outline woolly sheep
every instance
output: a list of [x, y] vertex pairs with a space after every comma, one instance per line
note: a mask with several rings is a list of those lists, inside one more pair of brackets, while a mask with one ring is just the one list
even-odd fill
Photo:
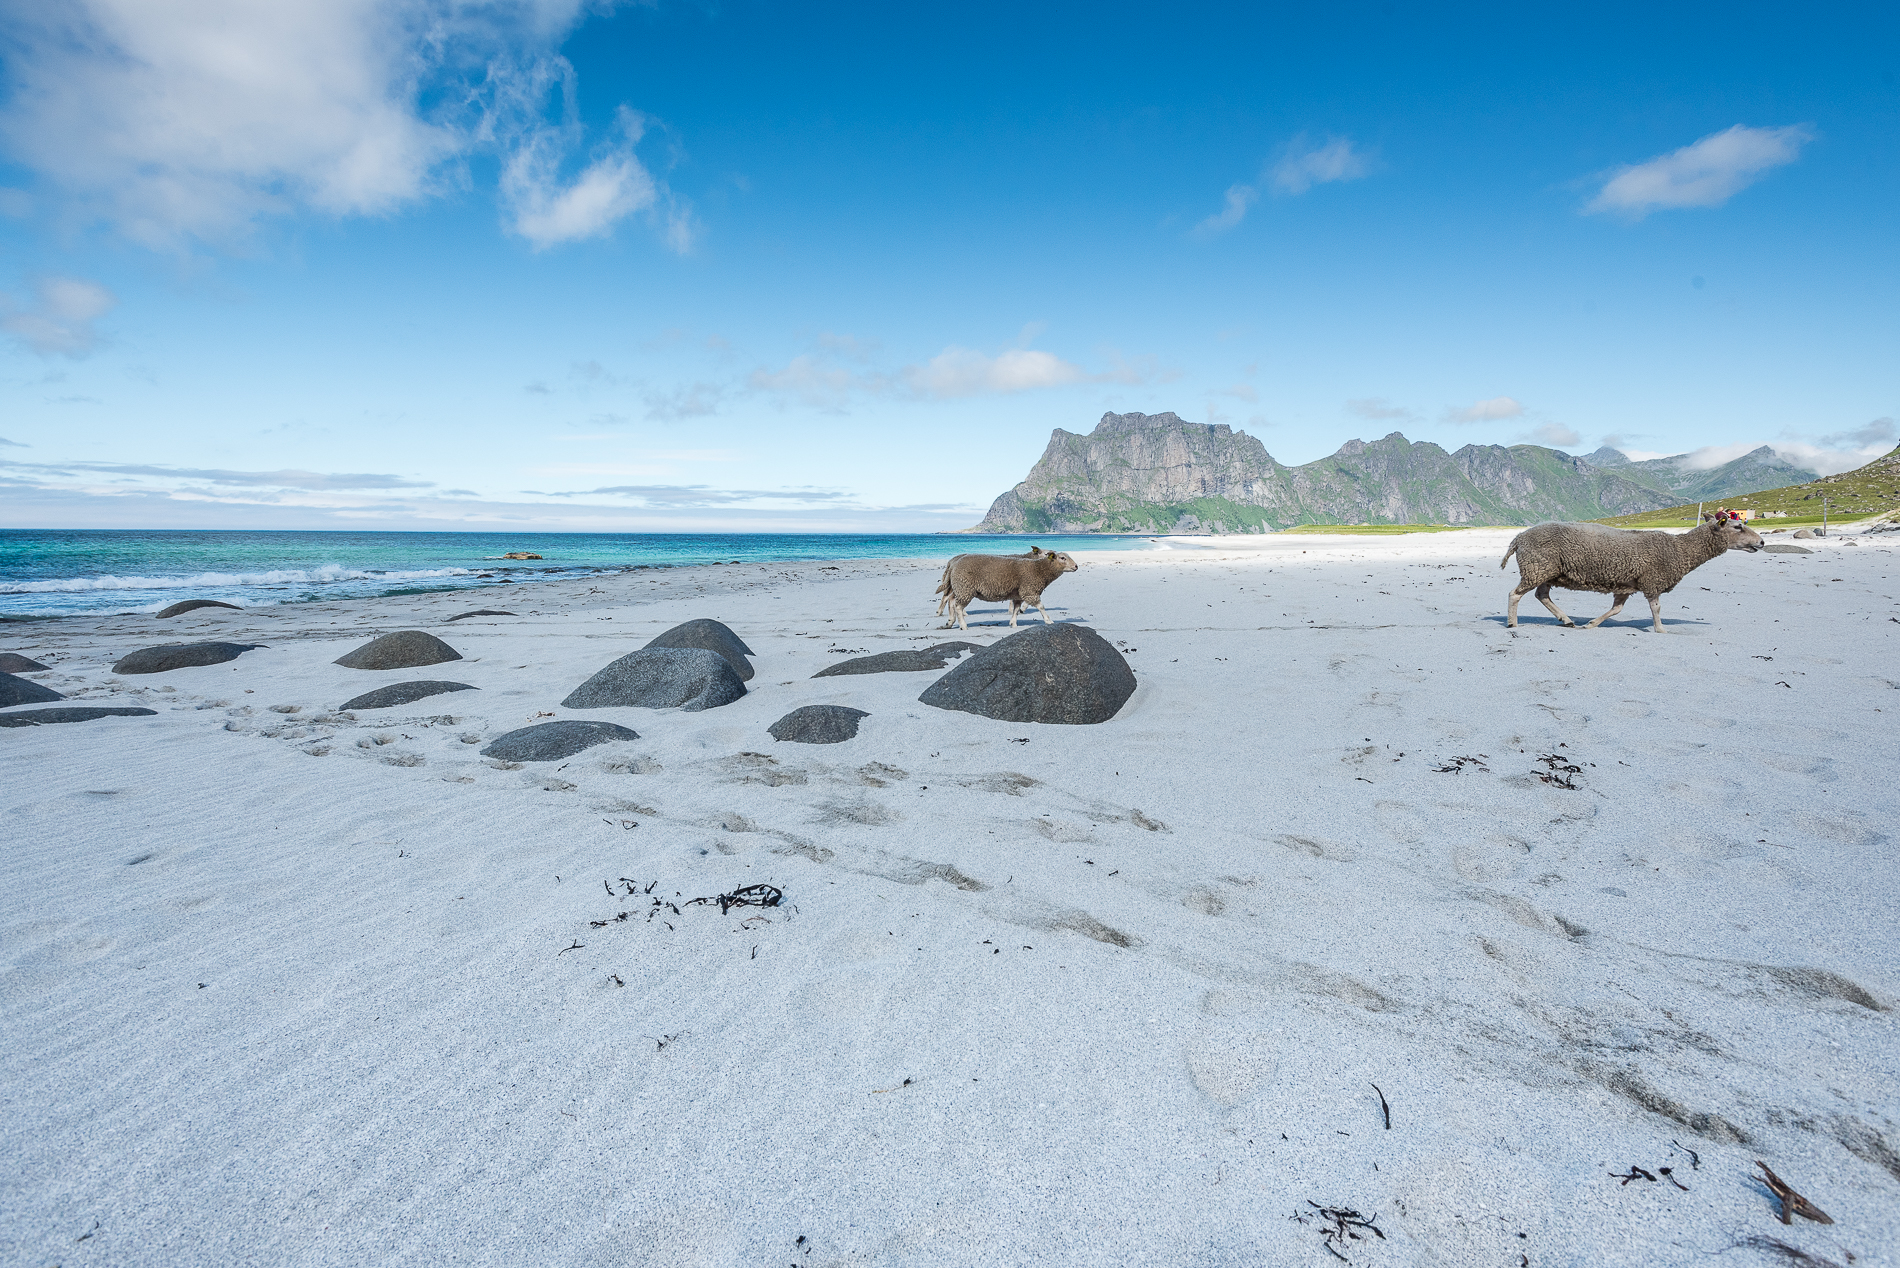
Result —
[[966, 614], [969, 603], [975, 599], [1010, 603], [1010, 627], [1015, 628], [1020, 611], [1031, 606], [1040, 611], [1046, 624], [1054, 624], [1042, 602], [1043, 590], [1063, 573], [1076, 571], [1079, 565], [1067, 554], [1032, 548], [1029, 557], [1002, 557], [970, 554], [955, 557], [946, 566], [940, 586], [954, 615], [953, 622], [958, 629], [967, 629]]
[[1644, 593], [1652, 607], [1652, 631], [1661, 634], [1660, 595], [1671, 592], [1690, 571], [1733, 548], [1757, 552], [1764, 546], [1759, 535], [1741, 522], [1722, 515], [1684, 533], [1621, 530], [1590, 523], [1543, 523], [1516, 535], [1499, 564], [1502, 569], [1516, 554], [1521, 578], [1509, 597], [1507, 627], [1516, 627], [1519, 599], [1532, 589], [1541, 603], [1566, 627], [1575, 624], [1550, 598], [1552, 587], [1613, 594], [1613, 606], [1583, 628], [1593, 628], [1619, 613], [1633, 593]]
[[[947, 560], [941, 576], [939, 585], [935, 592], [942, 596], [935, 615], [940, 617], [944, 615], [946, 607], [951, 601], [951, 570], [958, 560], [970, 558], [970, 554], [958, 554]], [[1021, 556], [990, 557], [994, 558], [1031, 558], [1041, 553], [1040, 548], [1033, 546]]]

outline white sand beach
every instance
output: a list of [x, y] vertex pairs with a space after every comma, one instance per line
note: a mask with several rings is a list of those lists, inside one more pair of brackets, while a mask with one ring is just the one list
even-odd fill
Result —
[[[1505, 529], [1415, 536], [1171, 540], [1163, 550], [1083, 553], [1048, 605], [1124, 648], [1140, 687], [1112, 721], [1092, 726], [1013, 725], [917, 703], [938, 672], [812, 678], [844, 656], [1007, 635], [996, 605], [976, 605], [967, 636], [933, 618], [938, 561], [703, 567], [458, 594], [5, 625], [0, 646], [52, 666], [29, 677], [84, 704], [140, 704], [158, 715], [2, 730], [6, 843], [0, 858], [1, 1261], [23, 1265], [1327, 1265], [1871, 1265], [1900, 1263], [1900, 780], [1900, 535], [1808, 541], [1813, 554], [1724, 555], [1665, 597], [1660, 637], [1640, 597], [1609, 627], [1562, 630], [1530, 599], [1506, 631]], [[574, 686], [664, 629], [698, 616], [725, 622], [757, 652], [746, 697], [707, 712], [561, 709]], [[549, 717], [616, 721], [641, 738], [511, 770], [478, 754], [487, 739]], [[355, 671], [331, 663], [377, 633], [427, 629], [466, 658], [418, 671]], [[135, 648], [204, 639], [266, 643], [228, 664], [117, 678], [109, 666]], [[868, 710], [858, 737], [829, 747], [774, 742], [766, 727], [814, 702]], [[424, 677], [480, 688], [345, 718], [336, 706], [371, 688]], [[1758, 1158], [1834, 1220], [1783, 1226]], [[778, 908], [687, 905], [753, 883], [781, 889]], [[1594, 618], [1608, 597], [1559, 593], [1572, 615]], [[517, 614], [446, 622], [479, 606]]]

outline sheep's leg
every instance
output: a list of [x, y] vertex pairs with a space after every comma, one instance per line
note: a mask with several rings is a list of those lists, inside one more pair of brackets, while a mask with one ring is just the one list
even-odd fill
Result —
[[1545, 584], [1537, 588], [1535, 593], [1540, 602], [1555, 616], [1562, 625], [1574, 627], [1574, 623], [1554, 602], [1551, 597], [1551, 585]]
[[1652, 631], [1658, 633], [1664, 633], [1660, 613], [1660, 594], [1652, 594], [1647, 596], [1651, 607], [1653, 620]]
[[1017, 628], [1018, 618], [1022, 605], [1020, 599], [1010, 598], [1009, 604], [1010, 617], [1008, 626], [1012, 629]]
[[1054, 624], [1041, 598], [1039, 596], [1035, 604], [1036, 608], [1041, 614], [1046, 624]]
[[1529, 590], [1530, 586], [1521, 586], [1512, 590], [1509, 597], [1507, 616], [1507, 628], [1514, 628], [1518, 625], [1517, 614], [1519, 602], [1523, 594]]
[[1605, 613], [1582, 628], [1596, 628], [1622, 611], [1627, 601], [1634, 592], [1627, 593], [1617, 592], [1614, 596], [1613, 606]]

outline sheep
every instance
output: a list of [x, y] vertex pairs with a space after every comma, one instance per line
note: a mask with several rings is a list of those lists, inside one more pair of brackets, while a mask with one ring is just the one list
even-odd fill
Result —
[[[960, 554], [951, 557], [945, 564], [936, 593], [942, 596], [935, 615], [939, 617], [944, 616], [946, 605], [950, 603], [952, 594], [950, 578], [952, 569], [958, 560], [973, 557], [968, 554]], [[1004, 557], [988, 556], [992, 558], [1032, 558], [1041, 553], [1040, 548], [1032, 546], [1023, 555]]]
[[978, 598], [991, 602], [1010, 602], [1010, 627], [1015, 629], [1019, 613], [1029, 606], [1040, 611], [1046, 624], [1054, 624], [1042, 601], [1043, 590], [1063, 573], [1076, 571], [1079, 565], [1067, 554], [1033, 548], [1027, 558], [978, 555], [961, 555], [947, 563], [941, 585], [948, 587], [946, 599], [954, 615], [951, 624], [967, 631], [966, 613], [970, 601]]
[[1500, 563], [1501, 570], [1516, 553], [1521, 579], [1509, 596], [1507, 627], [1516, 627], [1518, 602], [1524, 593], [1535, 590], [1537, 599], [1566, 627], [1575, 624], [1549, 597], [1552, 587], [1613, 594], [1613, 606], [1583, 628], [1594, 628], [1620, 612], [1631, 594], [1642, 592], [1652, 608], [1652, 632], [1661, 633], [1660, 596], [1671, 591], [1690, 571], [1733, 548], [1756, 552], [1764, 546], [1758, 534], [1727, 513], [1719, 513], [1702, 525], [1683, 533], [1620, 530], [1590, 523], [1543, 523], [1515, 536]]

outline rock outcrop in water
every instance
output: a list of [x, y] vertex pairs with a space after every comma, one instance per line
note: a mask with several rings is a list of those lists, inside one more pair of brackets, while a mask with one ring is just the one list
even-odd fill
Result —
[[1682, 487], [1721, 487], [1726, 494], [1787, 484], [1788, 465], [1747, 454], [1713, 479], [1688, 471], [1685, 458], [1617, 466], [1603, 449], [1586, 460], [1538, 445], [1467, 445], [1454, 452], [1394, 432], [1375, 442], [1349, 441], [1329, 457], [1291, 468], [1275, 461], [1258, 439], [1224, 425], [1189, 423], [1172, 414], [1106, 414], [1088, 436], [1057, 429], [1026, 480], [997, 498], [976, 532], [1262, 532], [1308, 523], [1530, 524], [1551, 519], [1593, 519], [1672, 506], [1683, 500]]

